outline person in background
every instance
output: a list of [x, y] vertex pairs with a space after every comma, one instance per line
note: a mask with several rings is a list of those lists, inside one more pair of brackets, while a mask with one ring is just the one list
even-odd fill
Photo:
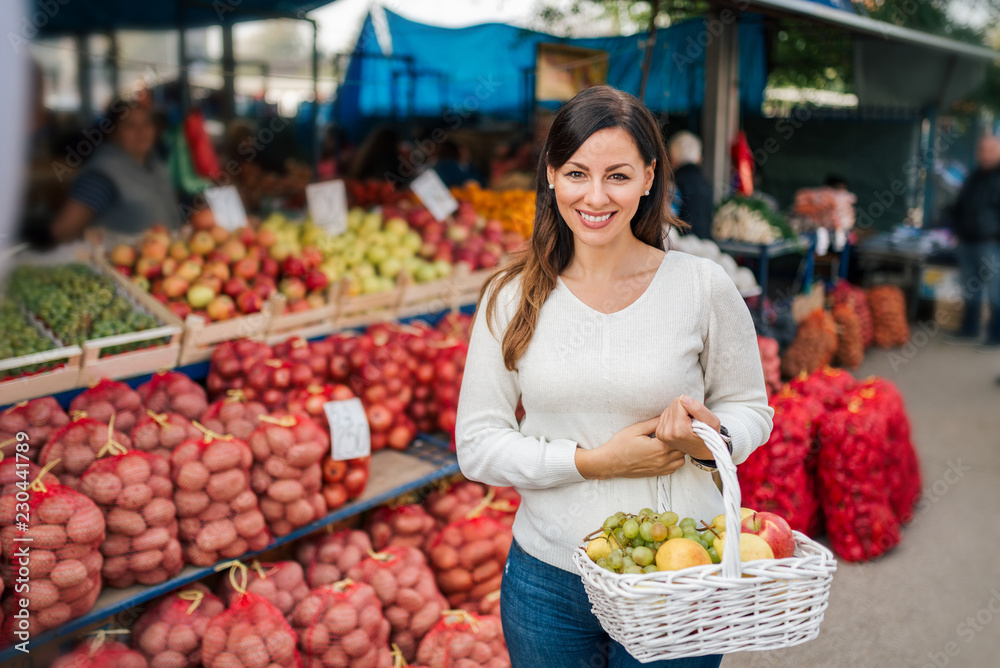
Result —
[[961, 329], [948, 340], [954, 343], [976, 343], [981, 337], [982, 302], [984, 287], [989, 300], [990, 316], [982, 346], [987, 350], [1000, 349], [1000, 138], [990, 135], [979, 140], [976, 151], [976, 168], [966, 180], [949, 212], [952, 230], [959, 241], [956, 250], [964, 299], [964, 313]]
[[678, 218], [690, 226], [689, 233], [703, 239], [711, 239], [711, 229], [714, 207], [713, 190], [711, 184], [703, 175], [700, 168], [702, 157], [702, 143], [695, 135], [687, 131], [679, 131], [672, 136], [669, 143], [669, 157], [674, 177], [674, 195]]
[[121, 99], [112, 102], [94, 134], [103, 138], [90, 159], [81, 169], [71, 188], [67, 201], [53, 221], [52, 236], [56, 242], [67, 242], [79, 238], [86, 227], [94, 225], [125, 234], [140, 233], [155, 224], [162, 224], [172, 229], [181, 225], [178, 201], [169, 175], [165, 167], [155, 154], [156, 130], [151, 109]]
[[449, 140], [442, 143], [438, 150], [434, 168], [445, 185], [449, 187], [462, 186], [469, 181], [476, 181], [481, 186], [485, 185], [483, 177], [472, 163], [468, 147]]

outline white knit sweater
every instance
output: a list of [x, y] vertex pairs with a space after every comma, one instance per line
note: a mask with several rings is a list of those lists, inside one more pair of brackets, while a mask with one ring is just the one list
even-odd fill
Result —
[[[645, 507], [657, 508], [656, 478], [585, 480], [575, 467], [575, 448], [597, 448], [625, 427], [659, 415], [678, 395], [686, 394], [704, 402], [729, 430], [733, 440], [733, 459], [738, 465], [769, 437], [773, 412], [767, 403], [763, 374], [750, 313], [731, 280], [715, 262], [669, 250], [647, 289], [635, 302], [617, 313], [603, 314], [582, 303], [560, 279], [540, 311], [533, 339], [514, 373], [504, 369], [500, 341], [516, 307], [520, 281], [512, 281], [499, 296], [495, 337], [486, 324], [484, 307], [476, 315], [458, 408], [457, 453], [463, 473], [471, 479], [498, 486], [514, 486], [523, 498], [512, 529], [517, 542], [530, 554], [551, 565], [573, 572], [571, 551], [608, 516], [618, 511], [636, 512]], [[669, 498], [660, 503], [680, 515], [708, 521], [722, 511], [721, 495], [708, 474], [687, 462], [668, 479]], [[519, 426], [514, 413], [520, 397], [526, 414]]]

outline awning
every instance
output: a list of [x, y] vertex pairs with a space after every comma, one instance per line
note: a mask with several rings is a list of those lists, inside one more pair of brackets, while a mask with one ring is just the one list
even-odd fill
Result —
[[89, 34], [125, 29], [148, 30], [168, 30], [183, 25], [187, 28], [210, 26], [228, 22], [278, 18], [304, 18], [306, 13], [336, 0], [153, 0], [144, 2], [133, 0], [73, 0], [69, 2], [54, 2], [50, 0], [32, 0], [33, 12], [29, 20], [44, 35], [67, 34]]

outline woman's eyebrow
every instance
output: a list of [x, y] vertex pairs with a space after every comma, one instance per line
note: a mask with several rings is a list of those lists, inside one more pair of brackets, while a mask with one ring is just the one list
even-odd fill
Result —
[[[613, 165], [606, 168], [606, 172], [614, 171], [614, 170], [625, 167], [631, 168], [633, 166], [628, 163], [622, 163]], [[570, 161], [567, 163], [573, 165], [584, 171], [589, 171], [588, 167], [580, 163]]]

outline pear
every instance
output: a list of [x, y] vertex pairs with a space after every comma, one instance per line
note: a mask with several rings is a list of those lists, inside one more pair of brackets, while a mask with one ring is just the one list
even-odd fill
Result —
[[605, 536], [600, 536], [591, 540], [588, 544], [586, 549], [588, 557], [596, 563], [599, 559], [605, 559], [610, 555], [612, 548], [610, 543]]

